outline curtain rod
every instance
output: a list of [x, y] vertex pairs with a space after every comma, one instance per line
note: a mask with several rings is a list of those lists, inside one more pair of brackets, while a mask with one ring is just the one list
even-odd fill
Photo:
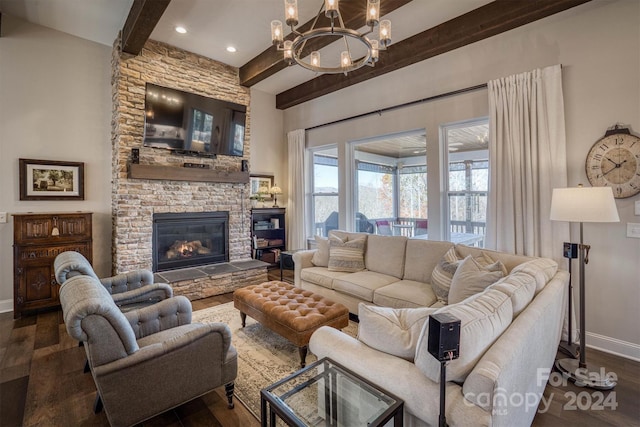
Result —
[[353, 120], [376, 114], [380, 115], [383, 113], [407, 107], [440, 99], [464, 93], [487, 88], [489, 86], [486, 83], [469, 87], [421, 99], [381, 109], [360, 114], [311, 127], [304, 129], [307, 131], [344, 122]]

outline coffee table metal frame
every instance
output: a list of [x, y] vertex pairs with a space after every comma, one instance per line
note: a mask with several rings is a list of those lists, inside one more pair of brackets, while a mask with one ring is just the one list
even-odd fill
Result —
[[373, 427], [382, 426], [393, 418], [395, 427], [403, 427], [403, 415], [404, 401], [372, 383], [329, 358], [323, 358], [279, 381], [261, 390], [261, 427], [274, 427], [276, 423], [276, 415], [289, 426], [302, 427], [308, 427], [283, 400], [273, 394], [272, 391], [285, 383], [295, 379], [304, 373], [315, 368], [319, 365], [325, 365], [325, 370], [314, 377], [292, 388], [286, 395], [290, 395], [315, 384], [321, 379], [329, 379], [331, 386], [325, 389], [325, 426], [337, 426], [337, 414], [338, 396], [341, 387], [336, 387], [336, 374], [340, 374], [350, 378], [354, 382], [372, 390], [382, 396], [388, 397], [396, 401], [381, 414], [367, 425]]

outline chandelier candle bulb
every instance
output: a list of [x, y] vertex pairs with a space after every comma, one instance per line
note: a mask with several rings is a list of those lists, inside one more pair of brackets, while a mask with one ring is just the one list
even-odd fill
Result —
[[388, 20], [384, 20], [380, 21], [380, 44], [384, 47], [386, 47], [391, 44], [391, 22]]
[[298, 13], [297, 0], [285, 0], [285, 12], [286, 24], [289, 26], [296, 26], [298, 23]]
[[349, 67], [351, 64], [351, 59], [350, 55], [348, 51], [343, 51], [341, 54], [341, 63], [342, 67]]
[[271, 21], [271, 35], [273, 44], [279, 44], [283, 42], [283, 31], [282, 22], [278, 20], [273, 20], [275, 21]]
[[378, 24], [379, 20], [379, 12], [380, 0], [367, 0], [367, 16], [366, 25], [373, 27]]
[[283, 42], [284, 47], [284, 56], [285, 62], [290, 66], [293, 62], [293, 55], [292, 46], [293, 42], [289, 40], [287, 40]]
[[316, 51], [313, 51], [311, 54], [310, 61], [313, 66], [319, 67], [321, 63], [320, 62], [320, 52]]
[[372, 47], [371, 50], [371, 61], [373, 62], [377, 62], [379, 58], [379, 47], [378, 40], [371, 40], [370, 42]]
[[325, 0], [325, 16], [331, 19], [336, 18], [338, 15], [338, 0]]

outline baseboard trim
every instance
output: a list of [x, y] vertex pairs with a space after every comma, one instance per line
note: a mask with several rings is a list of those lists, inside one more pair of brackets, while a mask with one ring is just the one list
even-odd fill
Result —
[[608, 353], [636, 361], [640, 362], [640, 345], [601, 335], [587, 332], [587, 348], [591, 348]]
[[0, 300], [0, 313], [9, 312], [9, 311], [13, 311], [13, 301], [12, 299], [9, 299], [5, 300]]

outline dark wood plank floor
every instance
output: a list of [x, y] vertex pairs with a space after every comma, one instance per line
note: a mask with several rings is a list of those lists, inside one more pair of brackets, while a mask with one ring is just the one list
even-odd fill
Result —
[[[67, 335], [60, 312], [56, 311], [27, 317], [14, 321], [11, 313], [0, 313], [0, 426], [109, 426], [104, 412], [96, 415], [91, 411], [96, 391], [91, 376], [82, 372], [85, 358], [84, 350]], [[614, 391], [602, 393], [568, 384], [547, 385], [544, 396], [550, 403], [547, 411], [536, 415], [533, 426], [640, 426], [640, 363], [592, 350], [588, 350], [588, 362], [605, 366], [619, 376], [619, 382]], [[193, 426], [254, 427], [260, 424], [237, 400], [234, 410], [227, 409], [223, 387], [143, 423], [147, 426]], [[231, 301], [231, 294], [226, 294], [192, 302], [195, 311]], [[603, 410], [585, 410], [579, 408], [592, 407], [599, 401], [605, 405]], [[269, 273], [272, 280], [279, 279], [279, 269]], [[606, 402], [618, 404], [613, 410]]]

